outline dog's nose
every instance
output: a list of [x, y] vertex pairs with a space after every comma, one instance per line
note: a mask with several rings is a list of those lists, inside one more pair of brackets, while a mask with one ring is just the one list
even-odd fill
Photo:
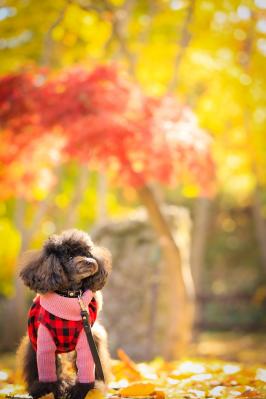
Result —
[[96, 260], [95, 259], [90, 257], [86, 257], [85, 259], [84, 257], [84, 261], [88, 264], [92, 264], [93, 265], [98, 266]]

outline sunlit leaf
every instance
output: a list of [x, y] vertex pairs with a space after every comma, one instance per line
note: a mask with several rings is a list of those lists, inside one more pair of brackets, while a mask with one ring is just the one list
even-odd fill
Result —
[[150, 383], [142, 382], [135, 382], [137, 383], [133, 383], [124, 388], [122, 388], [119, 390], [119, 394], [124, 397], [139, 396], [143, 396], [150, 395], [154, 392], [155, 388], [155, 385]]
[[98, 389], [93, 389], [89, 391], [86, 396], [85, 399], [104, 399], [104, 396], [102, 392]]

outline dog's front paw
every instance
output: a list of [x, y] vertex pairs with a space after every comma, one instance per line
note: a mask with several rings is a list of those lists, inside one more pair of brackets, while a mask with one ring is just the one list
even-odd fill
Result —
[[69, 399], [84, 399], [89, 391], [93, 389], [94, 387], [94, 383], [82, 383], [78, 382], [73, 386], [71, 387], [67, 393], [66, 398]]
[[31, 386], [29, 389], [29, 393], [32, 397], [33, 399], [37, 399], [50, 393], [53, 393], [55, 399], [60, 399], [60, 393], [59, 382], [45, 382], [35, 381]]

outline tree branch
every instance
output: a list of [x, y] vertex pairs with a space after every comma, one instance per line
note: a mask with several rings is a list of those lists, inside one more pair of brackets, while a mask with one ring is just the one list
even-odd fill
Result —
[[46, 33], [44, 37], [43, 45], [43, 49], [40, 61], [40, 65], [44, 66], [48, 65], [50, 63], [51, 51], [52, 43], [53, 45], [52, 33], [55, 27], [56, 27], [61, 23], [65, 16], [68, 6], [73, 2], [70, 0], [66, 0], [66, 4], [65, 5], [60, 11], [57, 17], [53, 23], [51, 25]]
[[128, 62], [129, 66], [129, 70], [132, 77], [135, 78], [135, 65], [136, 63], [134, 55], [129, 51], [127, 40], [126, 41], [125, 36], [126, 25], [128, 21], [130, 14], [135, 2], [134, 0], [126, 0], [123, 5], [120, 9], [115, 9], [111, 3], [107, 0], [103, 0], [107, 10], [111, 12], [113, 17], [112, 26], [112, 33], [109, 39], [106, 44], [105, 48], [108, 49], [114, 39], [116, 39], [119, 45], [121, 54], [124, 55]]
[[193, 16], [195, 4], [195, 0], [190, 0], [189, 6], [188, 7], [187, 14], [182, 27], [181, 32], [181, 37], [179, 45], [180, 45], [179, 49], [177, 52], [174, 63], [174, 72], [173, 76], [168, 85], [168, 93], [170, 93], [174, 91], [178, 85], [179, 75], [180, 66], [184, 56], [187, 47], [191, 39], [191, 35], [189, 31], [189, 27]]

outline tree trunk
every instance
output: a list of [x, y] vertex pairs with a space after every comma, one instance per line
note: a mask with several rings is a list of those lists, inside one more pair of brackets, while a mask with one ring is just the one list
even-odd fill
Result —
[[204, 268], [204, 259], [206, 247], [208, 231], [209, 224], [210, 218], [210, 207], [211, 203], [209, 199], [201, 197], [196, 200], [192, 237], [191, 254], [191, 265], [195, 288], [197, 294], [201, 294], [202, 284], [202, 279]]
[[178, 358], [185, 352], [192, 337], [192, 331], [194, 319], [195, 299], [193, 282], [190, 269], [188, 264], [182, 263], [180, 253], [168, 223], [163, 215], [158, 202], [151, 188], [147, 186], [138, 190], [139, 197], [147, 210], [152, 224], [159, 238], [159, 244], [163, 252], [166, 265], [168, 294], [169, 305], [168, 312], [168, 325], [164, 355], [166, 359], [174, 359]]
[[106, 222], [107, 218], [107, 181], [106, 176], [103, 172], [99, 172], [98, 175], [97, 197], [97, 223], [102, 223]]
[[[194, 216], [193, 221], [192, 240], [191, 247], [191, 265], [196, 294], [199, 295], [202, 293], [202, 285], [204, 270], [205, 256], [207, 240], [208, 230], [210, 219], [210, 211], [211, 201], [207, 198], [200, 197], [196, 200]], [[200, 301], [196, 301], [195, 322], [196, 326], [201, 322], [202, 314], [202, 305]]]
[[266, 272], [266, 223], [263, 217], [261, 207], [261, 202], [259, 194], [259, 190], [257, 186], [254, 192], [254, 194], [252, 208], [255, 227], [258, 244], [260, 252], [261, 262], [264, 272]]

